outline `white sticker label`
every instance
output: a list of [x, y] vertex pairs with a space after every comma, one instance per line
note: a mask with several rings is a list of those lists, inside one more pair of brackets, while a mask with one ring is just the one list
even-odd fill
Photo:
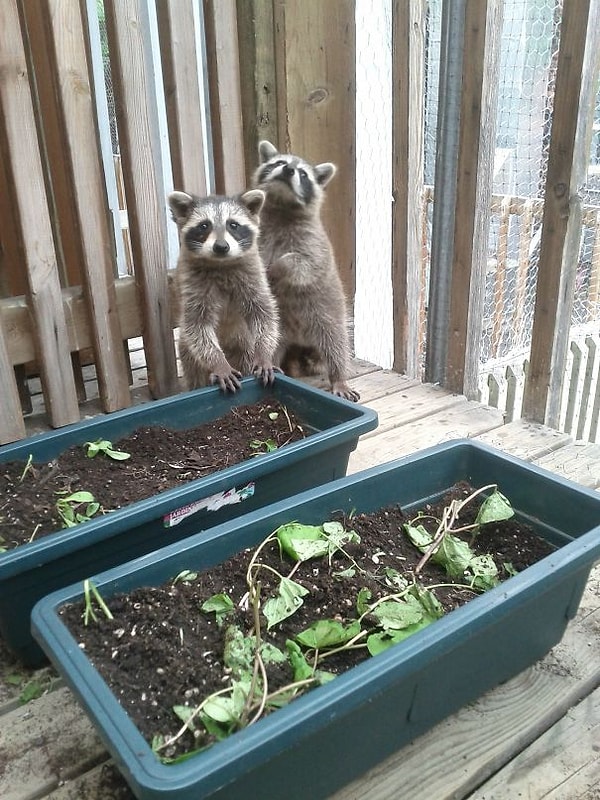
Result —
[[200, 510], [215, 511], [225, 506], [239, 503], [254, 495], [255, 484], [253, 482], [238, 490], [234, 487], [224, 492], [218, 493], [203, 499], [194, 502], [173, 511], [163, 517], [163, 525], [168, 528], [173, 527]]

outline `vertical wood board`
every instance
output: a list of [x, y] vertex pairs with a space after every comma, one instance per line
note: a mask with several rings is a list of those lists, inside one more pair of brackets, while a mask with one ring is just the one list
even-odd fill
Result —
[[167, 287], [168, 256], [166, 222], [166, 202], [154, 72], [149, 33], [151, 8], [142, 0], [105, 0], [105, 6], [123, 171], [135, 275], [142, 303], [144, 326], [143, 338], [148, 362], [149, 387], [153, 396], [161, 397], [178, 391], [175, 354]]
[[425, 6], [422, 0], [411, 0], [406, 4], [394, 4], [392, 23], [392, 62], [393, 82], [392, 111], [393, 117], [392, 150], [392, 188], [394, 202], [392, 208], [392, 273], [394, 352], [394, 370], [416, 378], [420, 372], [419, 331], [420, 281], [420, 267], [422, 260], [420, 219], [422, 211], [423, 183], [424, 50], [426, 30]]
[[244, 157], [244, 141], [242, 127], [242, 106], [240, 88], [240, 68], [237, 45], [237, 21], [235, 0], [204, 0], [204, 6], [212, 136], [215, 178], [215, 188], [218, 193], [229, 194], [241, 192], [246, 188], [246, 179]]
[[198, 34], [197, 28], [198, 22], [193, 0], [162, 0], [157, 6], [167, 114], [174, 184], [175, 188], [202, 196], [208, 194], [205, 167], [204, 150], [206, 145], [203, 124], [201, 95], [204, 89], [200, 82], [202, 53], [197, 50]]
[[[550, 424], [557, 419], [559, 408], [555, 405], [549, 419], [547, 411], [551, 383], [556, 396], [556, 387], [561, 379], [567, 353], [564, 334], [558, 329], [570, 325], [574, 283], [574, 273], [577, 257], [574, 235], [580, 224], [580, 200], [577, 194], [578, 176], [575, 169], [577, 127], [581, 121], [580, 94], [588, 28], [590, 0], [581, 0], [576, 3], [566, 3], [563, 8], [548, 163], [532, 336], [530, 363], [524, 394], [523, 415], [535, 421]], [[557, 334], [562, 343], [557, 348]]]
[[85, 46], [85, 21], [79, 5], [61, 0], [48, 0], [41, 8], [40, 20], [45, 30], [47, 51], [51, 69], [56, 77], [58, 133], [63, 153], [63, 170], [68, 177], [75, 215], [77, 246], [91, 332], [101, 400], [105, 411], [110, 412], [130, 405], [127, 368], [122, 346], [123, 338], [116, 306], [114, 277], [117, 272], [97, 130], [91, 82]]
[[61, 295], [58, 269], [46, 196], [43, 170], [37, 135], [33, 101], [16, 0], [5, 0], [0, 6], [0, 101], [1, 113], [0, 147], [5, 163], [10, 165], [11, 192], [16, 204], [15, 212], [22, 235], [24, 263], [27, 273], [29, 309], [33, 318], [36, 349], [50, 424], [57, 427], [79, 420], [79, 415]]
[[288, 0], [283, 4], [277, 4], [276, 11], [277, 34], [279, 38], [276, 57], [280, 131], [279, 148], [297, 154], [313, 164], [330, 161], [336, 164], [338, 171], [331, 183], [327, 186], [323, 214], [324, 223], [332, 242], [341, 278], [348, 298], [353, 300], [355, 289], [355, 109], [355, 34], [354, 3], [349, 0], [326, 2], [319, 0]]

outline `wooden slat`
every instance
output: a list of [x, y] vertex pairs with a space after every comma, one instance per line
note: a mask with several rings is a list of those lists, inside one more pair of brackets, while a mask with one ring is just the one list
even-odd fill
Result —
[[355, 291], [355, 147], [353, 132], [355, 128], [355, 31], [354, 2], [343, 0], [328, 3], [321, 0], [289, 0], [275, 5], [277, 29], [280, 37], [276, 53], [278, 97], [279, 148], [298, 154], [312, 163], [335, 162], [339, 171], [326, 189], [327, 195], [323, 210], [323, 219], [332, 242], [340, 274], [348, 298], [353, 299]]
[[[577, 193], [582, 174], [575, 168], [577, 128], [582, 122], [582, 110], [579, 103], [586, 43], [590, 0], [581, 0], [576, 3], [566, 3], [562, 11], [559, 52], [549, 150], [544, 209], [529, 370], [525, 387], [523, 414], [526, 418], [556, 426], [560, 410], [560, 389], [568, 345], [567, 337], [572, 307], [581, 215], [581, 204]], [[577, 144], [584, 145], [580, 137]]]
[[392, 8], [392, 78], [393, 82], [392, 111], [392, 190], [394, 201], [392, 209], [392, 289], [393, 297], [394, 369], [413, 377], [420, 375], [420, 324], [419, 311], [421, 295], [420, 276], [422, 257], [420, 221], [422, 211], [424, 112], [424, 52], [426, 29], [425, 3], [420, 0], [410, 0], [410, 3], [395, 3]]
[[200, 82], [200, 69], [202, 55], [198, 48], [201, 44], [200, 39], [198, 5], [192, 0], [164, 0], [157, 4], [158, 19], [167, 115], [174, 184], [175, 188], [202, 196], [208, 194], [204, 155], [205, 139], [201, 110], [203, 106], [201, 99], [204, 89]]
[[454, 224], [454, 243], [446, 367], [444, 385], [454, 391], [464, 392], [469, 398], [477, 398], [477, 389], [485, 276], [488, 247], [489, 211], [491, 196], [497, 89], [497, 71], [503, 4], [498, 0], [467, 0], [465, 7], [465, 26], [456, 200]]
[[[35, 359], [35, 341], [26, 297], [21, 296], [12, 298], [0, 299], [0, 313], [5, 329], [9, 359], [12, 365], [23, 364]], [[83, 350], [92, 346], [93, 340], [88, 322], [87, 309], [81, 287], [70, 287], [62, 291], [62, 299], [67, 328], [68, 343], [70, 351]], [[127, 339], [142, 335], [143, 329], [142, 307], [134, 278], [128, 276], [117, 280], [115, 286], [117, 309], [123, 338]], [[173, 275], [170, 271], [167, 277], [170, 305], [174, 305], [174, 292]]]
[[144, 324], [144, 341], [148, 365], [149, 388], [153, 396], [160, 397], [177, 392], [176, 362], [167, 286], [167, 267], [168, 263], [166, 199], [159, 137], [156, 92], [150, 45], [150, 7], [142, 0], [106, 0], [105, 7], [114, 93], [115, 97], [129, 225], [136, 280], [140, 294]]
[[592, 488], [600, 487], [600, 444], [573, 443], [538, 459], [537, 463], [550, 471], [557, 472], [573, 481]]
[[4, 329], [0, 318], [0, 373], [3, 377], [2, 382], [2, 401], [0, 405], [0, 445], [25, 437], [26, 433], [22, 414], [20, 398], [14, 371], [9, 359]]
[[66, 175], [74, 211], [74, 233], [92, 340], [101, 401], [107, 413], [130, 405], [127, 368], [122, 346], [123, 337], [118, 316], [114, 280], [117, 270], [113, 256], [112, 233], [98, 139], [91, 81], [85, 47], [86, 28], [80, 5], [63, 0], [46, 0], [38, 8], [40, 24], [44, 32], [47, 58], [56, 81], [57, 125], [56, 133], [62, 151], [61, 170]]
[[357, 448], [350, 456], [348, 470], [348, 474], [380, 464], [410, 453], [451, 439], [477, 436], [502, 425], [502, 414], [497, 410], [482, 406], [478, 403], [463, 399], [453, 405], [435, 414], [421, 417], [411, 424], [393, 428], [387, 431], [384, 436], [361, 437]]
[[246, 182], [250, 186], [252, 176], [258, 164], [258, 142], [265, 139], [274, 143], [278, 140], [277, 82], [275, 62], [275, 40], [273, 0], [237, 0], [237, 18], [239, 53], [239, 61], [245, 66], [240, 72]]
[[11, 193], [15, 200], [15, 210], [22, 236], [24, 265], [27, 272], [29, 308], [33, 319], [37, 358], [40, 368], [47, 410], [51, 424], [55, 426], [65, 425], [79, 418], [76, 394], [70, 359], [55, 251], [46, 196], [43, 171], [36, 131], [36, 124], [27, 63], [20, 28], [16, 0], [8, 0], [0, 4], [0, 102], [3, 129], [0, 133], [0, 147], [5, 163], [10, 164]]
[[529, 422], [525, 420], [517, 420], [479, 436], [478, 439], [499, 449], [526, 460], [532, 460], [540, 458], [561, 448], [573, 441], [568, 434], [556, 431], [538, 423]]
[[216, 192], [223, 194], [242, 192], [246, 186], [240, 86], [240, 68], [237, 46], [236, 0], [204, 0], [204, 13], [210, 101], [210, 110]]

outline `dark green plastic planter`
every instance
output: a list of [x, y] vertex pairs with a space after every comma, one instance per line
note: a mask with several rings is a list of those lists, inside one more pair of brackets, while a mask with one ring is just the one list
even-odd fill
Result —
[[[182, 539], [190, 535], [295, 493], [345, 475], [350, 454], [356, 447], [359, 435], [377, 427], [377, 415], [373, 411], [283, 376], [278, 376], [272, 388], [266, 390], [252, 378], [244, 380], [242, 391], [226, 396], [216, 388], [202, 389], [101, 416], [0, 448], [0, 461], [27, 460], [31, 453], [35, 462], [47, 461], [71, 446], [102, 437], [114, 441], [141, 426], [156, 425], [181, 429], [196, 426], [225, 414], [231, 407], [256, 402], [268, 394], [276, 398], [303, 419], [313, 433], [303, 440], [115, 511], [99, 519], [41, 538], [0, 555], [0, 633], [11, 649], [28, 665], [35, 666], [46, 659], [30, 634], [30, 612], [37, 600], [54, 590]], [[163, 517], [191, 504], [235, 489], [239, 492], [249, 486], [245, 501], [218, 506], [216, 510], [204, 508], [182, 519], [178, 524], [166, 527]]]
[[575, 615], [592, 564], [600, 555], [600, 495], [473, 441], [455, 441], [297, 495], [242, 517], [94, 578], [103, 598], [144, 585], [158, 585], [186, 569], [206, 569], [238, 551], [256, 544], [279, 525], [291, 520], [318, 524], [334, 510], [371, 511], [394, 502], [415, 510], [460, 479], [479, 487], [496, 481], [521, 516], [558, 549], [543, 560], [370, 661], [360, 665], [241, 732], [179, 765], [161, 765], [121, 706], [62, 623], [57, 610], [66, 602], [82, 596], [81, 585], [72, 586], [41, 601], [33, 611], [32, 631], [97, 726], [107, 746], [138, 798], [246, 800], [250, 798], [281, 798], [302, 800], [324, 798], [466, 703], [535, 662], [560, 640], [568, 621]]

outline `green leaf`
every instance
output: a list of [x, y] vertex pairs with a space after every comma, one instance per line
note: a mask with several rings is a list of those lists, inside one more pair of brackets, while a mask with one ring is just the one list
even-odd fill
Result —
[[367, 648], [371, 656], [374, 656], [405, 640], [410, 636], [428, 626], [434, 620], [424, 618], [419, 622], [399, 630], [392, 630], [373, 633], [367, 639]]
[[479, 510], [476, 520], [477, 525], [484, 525], [493, 522], [509, 519], [514, 515], [514, 511], [508, 499], [500, 492], [496, 489], [493, 493], [484, 500]]
[[191, 583], [197, 579], [199, 573], [186, 569], [177, 574], [173, 580], [171, 584], [175, 585], [179, 582], [187, 583]]
[[370, 601], [372, 597], [371, 591], [364, 587], [359, 590], [357, 597], [356, 605], [357, 609], [357, 613], [361, 616], [367, 612], [369, 608]]
[[89, 503], [94, 502], [95, 498], [94, 498], [93, 494], [87, 491], [80, 491], [73, 493], [63, 499], [65, 503], [74, 503], [78, 504], [83, 503]]
[[216, 620], [219, 625], [221, 625], [225, 617], [234, 610], [234, 604], [230, 597], [223, 593], [216, 594], [207, 599], [200, 607], [203, 612], [208, 613], [214, 612], [216, 616]]
[[344, 644], [357, 635], [361, 631], [360, 623], [356, 620], [346, 626], [342, 623], [336, 620], [319, 620], [295, 636], [296, 641], [305, 646], [315, 649], [320, 649], [339, 646]]
[[294, 682], [311, 679], [314, 674], [313, 668], [309, 665], [297, 643], [291, 640], [286, 640], [286, 648], [288, 652], [288, 656], [294, 675]]
[[433, 541], [433, 536], [420, 524], [416, 526], [406, 523], [403, 526], [413, 544], [421, 550], [425, 551]]
[[386, 630], [399, 630], [415, 624], [421, 621], [424, 615], [424, 610], [419, 601], [409, 595], [405, 601], [399, 600], [388, 600], [381, 603], [373, 609], [372, 613], [377, 620], [379, 625]]
[[268, 622], [267, 629], [271, 628], [278, 623], [292, 615], [303, 603], [302, 597], [308, 594], [308, 590], [299, 584], [286, 577], [282, 577], [278, 589], [278, 596], [270, 598], [265, 602], [262, 611]]
[[[171, 708], [175, 714], [182, 722], [187, 724], [194, 713], [194, 708], [188, 706], [182, 705], [176, 705]], [[194, 726], [193, 722], [189, 726], [193, 731], [195, 726]]]
[[468, 571], [473, 573], [473, 578], [470, 585], [481, 591], [486, 591], [497, 586], [499, 582], [498, 573], [498, 569], [491, 555], [484, 554], [473, 558], [470, 563]]
[[283, 551], [295, 561], [302, 561], [317, 557], [321, 557], [327, 553], [328, 545], [324, 538], [321, 526], [306, 525], [296, 522], [292, 522], [278, 528], [276, 532], [277, 538]]

